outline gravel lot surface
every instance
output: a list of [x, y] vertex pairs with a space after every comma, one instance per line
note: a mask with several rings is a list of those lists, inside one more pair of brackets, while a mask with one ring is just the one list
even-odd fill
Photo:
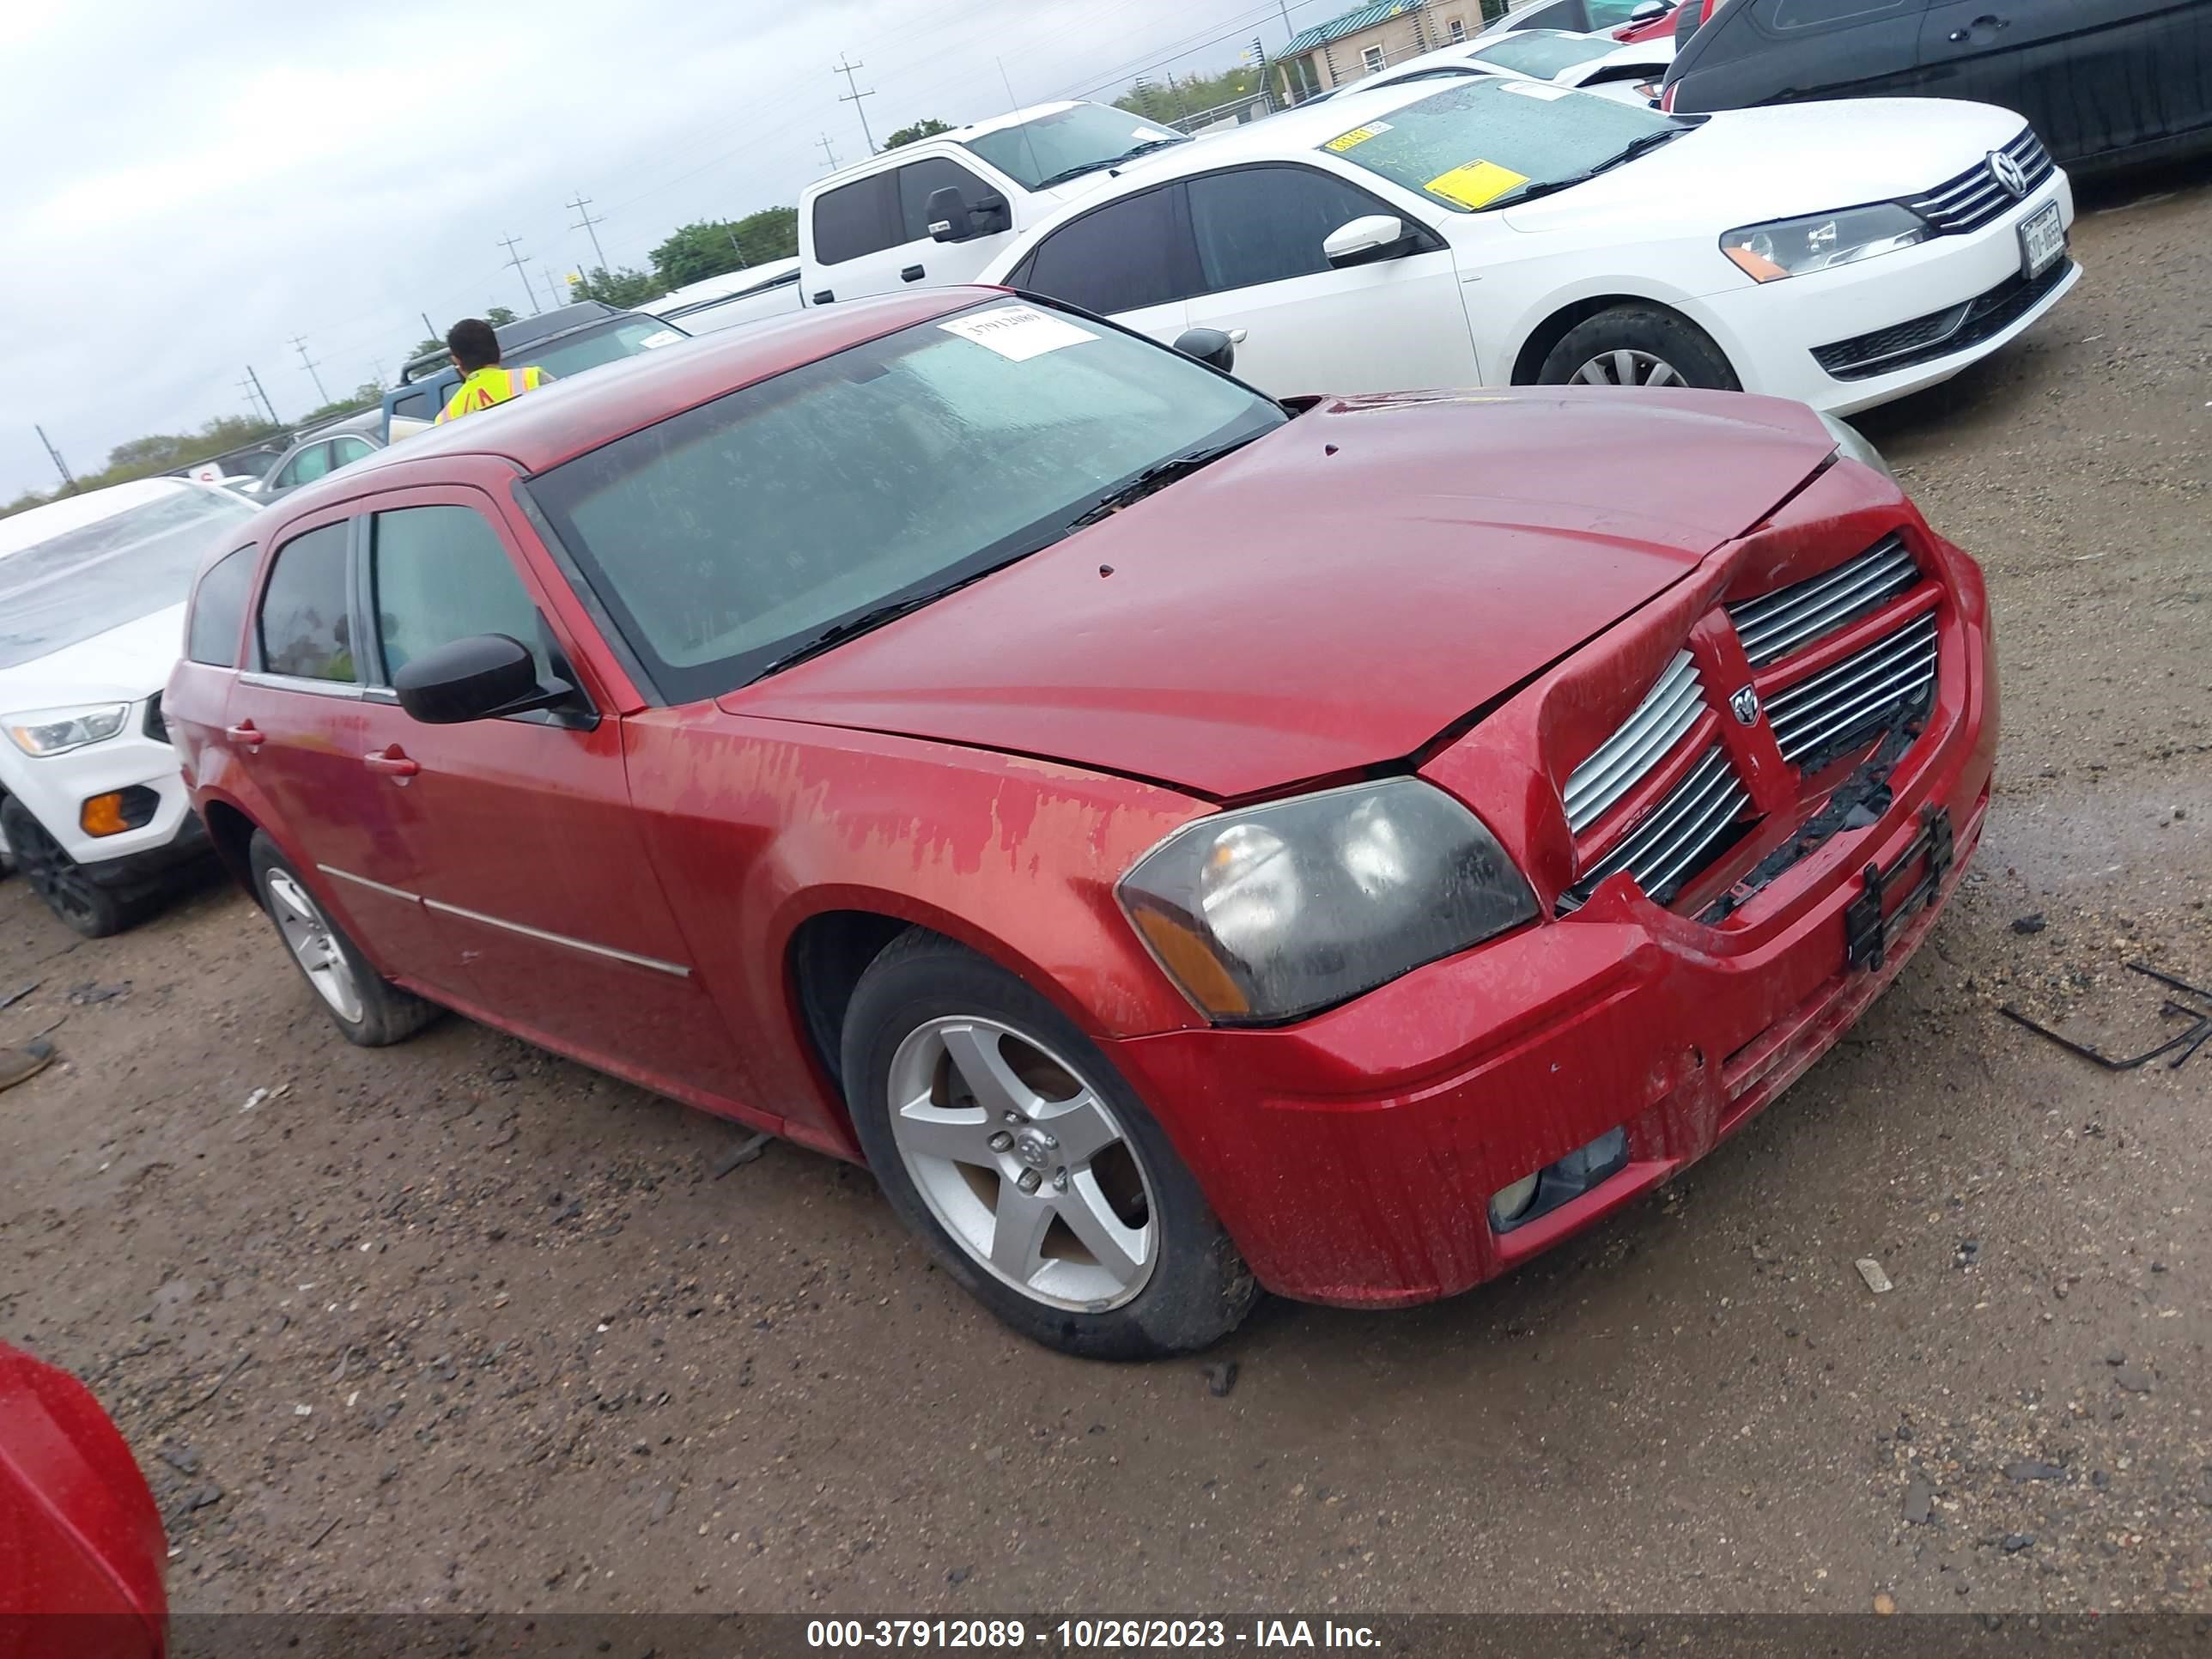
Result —
[[[2088, 280], [2031, 338], [1949, 386], [1865, 419], [1937, 526], [1985, 560], [1997, 599], [2006, 728], [2001, 787], [1974, 877], [1931, 942], [1849, 1041], [1740, 1138], [1648, 1206], [1505, 1282], [1433, 1309], [1368, 1316], [1269, 1304], [1217, 1355], [1239, 1369], [1220, 1396], [1200, 1362], [1113, 1368], [1060, 1358], [1013, 1340], [927, 1266], [860, 1172], [784, 1146], [717, 1181], [737, 1130], [456, 1019], [382, 1053], [340, 1042], [248, 902], [213, 887], [122, 939], [76, 946], [18, 883], [0, 884], [0, 995], [41, 983], [0, 1016], [0, 1043], [52, 1027], [69, 1062], [0, 1098], [0, 1333], [91, 1379], [136, 1447], [169, 1520], [179, 1609], [1151, 1611], [1510, 1609], [2212, 1609], [2212, 1208], [2204, 1204], [2212, 1048], [2183, 1067], [2107, 1077], [2000, 1018], [2007, 1000], [2118, 1048], [2160, 1029], [2159, 988], [2122, 968], [2138, 957], [2212, 986], [2212, 312], [2204, 304], [2212, 172], [2199, 167], [2086, 197], [2076, 240]], [[1895, 1284], [1876, 1297], [1852, 1265], [1869, 1256]]]

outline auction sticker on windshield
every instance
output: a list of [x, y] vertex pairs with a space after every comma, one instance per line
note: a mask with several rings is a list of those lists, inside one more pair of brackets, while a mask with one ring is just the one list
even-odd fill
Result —
[[1429, 192], [1472, 210], [1478, 210], [1528, 181], [1528, 176], [1486, 160], [1477, 160], [1464, 164], [1428, 180], [1423, 187]]
[[1327, 142], [1322, 148], [1332, 152], [1341, 154], [1366, 141], [1392, 130], [1391, 124], [1385, 122], [1374, 122], [1349, 131]]
[[1539, 81], [1508, 81], [1502, 83], [1501, 90], [1541, 101], [1554, 101], [1572, 95], [1576, 88]]
[[939, 324], [939, 329], [981, 345], [1011, 361], [1018, 362], [1098, 337], [1095, 333], [1026, 305], [997, 307], [982, 313], [955, 318]]

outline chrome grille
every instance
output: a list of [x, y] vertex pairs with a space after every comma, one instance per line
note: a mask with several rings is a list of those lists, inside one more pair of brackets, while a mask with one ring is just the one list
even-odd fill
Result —
[[[1907, 199], [1905, 205], [1925, 219], [1940, 234], [1962, 234], [1976, 230], [2002, 216], [2020, 201], [1996, 179], [1984, 161], [1920, 197]], [[2003, 149], [2021, 166], [2031, 195], [2051, 175], [2054, 163], [2032, 128], [2027, 128]]]
[[1690, 773], [1615, 848], [1596, 862], [1558, 902], [1558, 913], [1564, 915], [1580, 908], [1604, 880], [1626, 869], [1655, 902], [1665, 904], [1726, 845], [1730, 830], [1748, 805], [1748, 796], [1720, 744], [1706, 750]]
[[1830, 570], [1726, 608], [1752, 665], [1763, 666], [1826, 635], [1908, 591], [1918, 580], [1917, 566], [1899, 536], [1893, 534], [1863, 554]]
[[1937, 666], [1936, 623], [1933, 613], [1923, 613], [1855, 653], [1767, 699], [1767, 715], [1784, 759], [1802, 767], [1842, 750], [1877, 727], [1891, 724], [1928, 695], [1936, 683]]
[[1701, 684], [1689, 651], [1679, 652], [1628, 720], [1569, 776], [1563, 796], [1571, 831], [1580, 836], [1669, 753], [1693, 726], [1703, 706]]

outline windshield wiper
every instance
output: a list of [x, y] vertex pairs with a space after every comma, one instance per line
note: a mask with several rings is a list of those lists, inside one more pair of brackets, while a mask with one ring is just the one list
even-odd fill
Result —
[[1620, 151], [1580, 173], [1567, 177], [1530, 185], [1497, 206], [1514, 206], [1578, 185], [1674, 141], [1692, 129], [1687, 125], [1671, 125], [1638, 137]]
[[1097, 500], [1066, 525], [1069, 532], [1096, 523], [1158, 490], [1209, 465], [1254, 440], [1255, 434], [1167, 459], [1143, 470], [1127, 483]]
[[1073, 166], [1047, 177], [1032, 188], [1038, 190], [1048, 189], [1100, 169], [1117, 167], [1131, 160], [1167, 147], [1188, 141], [1188, 135], [1176, 137], [1153, 140], [1137, 145], [1117, 155]]

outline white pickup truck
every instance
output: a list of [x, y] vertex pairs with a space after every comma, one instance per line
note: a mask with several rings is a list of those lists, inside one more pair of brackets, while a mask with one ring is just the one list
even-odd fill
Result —
[[808, 307], [898, 289], [906, 285], [951, 285], [972, 281], [1015, 236], [1108, 179], [1120, 162], [1190, 140], [1186, 135], [1115, 107], [1083, 101], [1060, 101], [1024, 108], [879, 154], [806, 186], [799, 203], [800, 298]]

